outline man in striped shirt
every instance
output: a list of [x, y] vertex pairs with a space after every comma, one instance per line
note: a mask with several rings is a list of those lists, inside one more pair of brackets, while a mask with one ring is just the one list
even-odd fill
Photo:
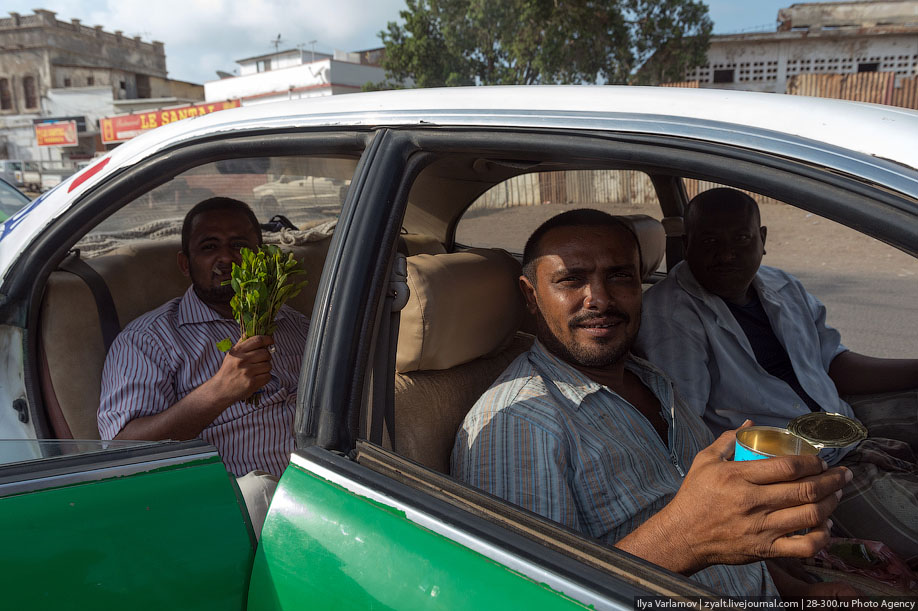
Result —
[[[782, 595], [855, 593], [833, 584], [818, 586], [815, 592], [776, 566], [766, 569], [763, 558], [813, 556], [828, 540], [827, 519], [850, 472], [843, 468], [828, 469], [818, 457], [790, 457], [744, 463], [730, 462], [735, 432], [729, 431], [715, 441], [703, 421], [680, 402], [667, 378], [654, 366], [629, 354], [640, 323], [641, 302], [640, 253], [636, 238], [620, 220], [595, 210], [576, 210], [554, 217], [538, 228], [526, 245], [520, 285], [539, 328], [534, 348], [517, 358], [471, 409], [458, 433], [451, 461], [452, 474], [461, 480], [606, 543], [693, 578], [724, 595], [776, 595], [776, 583]], [[807, 535], [790, 534], [808, 528]]]
[[[232, 262], [241, 263], [240, 248], [254, 249], [262, 243], [261, 229], [253, 212], [245, 203], [227, 198], [211, 198], [196, 205], [185, 217], [182, 230], [182, 249], [177, 258], [180, 269], [193, 282], [185, 294], [129, 323], [112, 344], [104, 365], [98, 421], [101, 439], [179, 440], [200, 438], [216, 446], [228, 470], [238, 476], [260, 469], [280, 477], [294, 448], [293, 425], [299, 368], [307, 337], [308, 319], [288, 306], [281, 307], [274, 336], [255, 336], [236, 343], [226, 355], [215, 347], [221, 339], [238, 337], [239, 331], [230, 306], [233, 288], [222, 283], [230, 277]], [[257, 392], [257, 406], [244, 400]]]

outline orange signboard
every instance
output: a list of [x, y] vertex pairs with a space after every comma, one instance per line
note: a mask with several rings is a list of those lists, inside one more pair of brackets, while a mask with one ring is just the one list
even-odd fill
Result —
[[64, 121], [41, 123], [34, 124], [38, 146], [77, 146], [78, 142], [76, 121]]
[[231, 101], [210, 103], [160, 110], [153, 110], [127, 115], [123, 115], [100, 119], [100, 125], [103, 143], [122, 142], [134, 137], [145, 131], [170, 123], [187, 118], [199, 116], [222, 110], [233, 108], [240, 106], [240, 101]]

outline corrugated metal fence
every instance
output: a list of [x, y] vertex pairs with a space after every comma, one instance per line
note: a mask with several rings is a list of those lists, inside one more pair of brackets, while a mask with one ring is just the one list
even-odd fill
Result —
[[[492, 188], [476, 201], [473, 208], [504, 208], [516, 206], [551, 204], [567, 204], [588, 206], [594, 204], [621, 203], [639, 206], [648, 205], [658, 207], [658, 199], [650, 178], [644, 172], [627, 170], [585, 170], [533, 173], [514, 177]], [[711, 182], [692, 179], [683, 179], [689, 199], [698, 193], [721, 185]], [[777, 202], [775, 200], [750, 193], [760, 204]]]
[[865, 72], [853, 74], [818, 74], [810, 73], [795, 75], [788, 79], [786, 90], [788, 94], [821, 97], [889, 105], [914, 109], [918, 109], [918, 76], [901, 78], [899, 87], [895, 87], [895, 74], [891, 72]]

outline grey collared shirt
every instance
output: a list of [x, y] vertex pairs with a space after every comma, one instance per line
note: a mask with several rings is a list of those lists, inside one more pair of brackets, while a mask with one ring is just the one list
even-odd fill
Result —
[[[683, 262], [673, 268], [665, 279], [649, 289], [644, 295], [642, 320], [635, 351], [659, 367], [672, 379], [679, 394], [693, 411], [704, 419], [715, 434], [740, 426], [748, 417], [758, 425], [785, 427], [791, 419], [811, 411], [787, 383], [765, 371], [757, 361], [748, 339], [722, 299], [704, 289], [693, 276], [688, 265]], [[825, 410], [855, 418], [850, 406], [840, 398], [827, 370], [833, 359], [848, 348], [841, 344], [839, 332], [826, 324], [826, 308], [792, 276], [778, 269], [761, 266], [753, 283], [776, 336], [786, 350], [801, 386]], [[844, 454], [845, 450], [824, 450], [821, 456], [834, 465]]]

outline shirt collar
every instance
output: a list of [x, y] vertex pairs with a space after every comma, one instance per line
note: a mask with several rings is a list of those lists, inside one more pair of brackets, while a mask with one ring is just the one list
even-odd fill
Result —
[[195, 292], [191, 285], [182, 297], [179, 305], [177, 322], [179, 326], [187, 324], [194, 324], [225, 320], [228, 320], [202, 302]]
[[[697, 280], [692, 273], [687, 261], [683, 260], [671, 269], [678, 283], [687, 293], [704, 302], [708, 302], [717, 296], [705, 289]], [[761, 266], [752, 280], [752, 286], [762, 300], [776, 300], [776, 292], [780, 290], [787, 281], [783, 278], [779, 284], [768, 284], [763, 280], [762, 268], [766, 266]]]
[[[541, 342], [536, 339], [530, 353], [530, 358], [534, 363], [572, 404], [573, 409], [578, 409], [588, 395], [605, 390], [617, 394], [607, 387], [592, 380], [575, 368], [547, 350]], [[625, 367], [639, 377], [643, 383], [651, 389], [656, 389], [655, 381], [659, 378], [667, 379], [664, 373], [650, 363], [629, 353], [626, 358]]]

